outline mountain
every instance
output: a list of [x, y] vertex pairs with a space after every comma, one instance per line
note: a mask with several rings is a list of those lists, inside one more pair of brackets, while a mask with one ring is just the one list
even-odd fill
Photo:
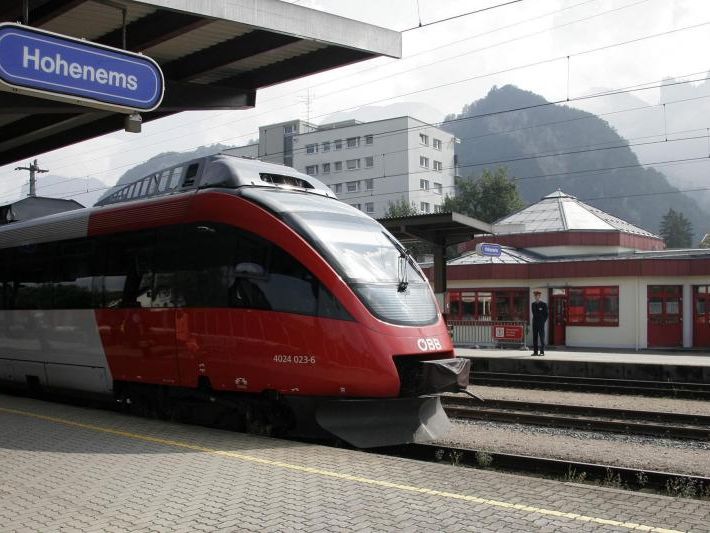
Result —
[[329, 115], [318, 123], [324, 124], [349, 120], [357, 120], [363, 122], [368, 122], [404, 116], [410, 116], [430, 124], [435, 124], [441, 122], [444, 118], [445, 113], [427, 104], [416, 102], [399, 102], [384, 106], [364, 106], [354, 110], [339, 112]]
[[[630, 141], [631, 148], [644, 165], [665, 161], [674, 162], [663, 166], [663, 171], [672, 185], [680, 189], [707, 188], [710, 171], [710, 146], [708, 142], [708, 117], [710, 113], [710, 83], [707, 79], [698, 83], [684, 83], [668, 77], [663, 83], [657, 99], [646, 101], [629, 94], [618, 94], [607, 97], [580, 101], [577, 107], [601, 116], [624, 137]], [[706, 210], [710, 210], [710, 191], [692, 191], [692, 197]], [[698, 158], [702, 159], [683, 162], [677, 160]], [[600, 89], [593, 92], [605, 92]], [[705, 77], [710, 78], [710, 73]]]
[[671, 208], [684, 214], [693, 223], [695, 243], [708, 229], [708, 212], [700, 207], [696, 201], [671, 185], [664, 174], [655, 169], [639, 166], [639, 159], [629, 147], [627, 141], [606, 121], [588, 112], [562, 105], [551, 105], [539, 95], [509, 85], [502, 87], [493, 87], [486, 97], [465, 106], [460, 114], [447, 116], [446, 121], [441, 127], [460, 139], [457, 150], [460, 175], [473, 180], [486, 168], [507, 167], [510, 176], [515, 177], [521, 195], [526, 202], [532, 203], [559, 188], [587, 203], [657, 234], [663, 215]]
[[[106, 190], [106, 185], [101, 181], [95, 178], [71, 178], [63, 176], [51, 174], [39, 174], [37, 178], [36, 192], [38, 196], [57, 198], [70, 198], [75, 200], [85, 206], [92, 206]], [[29, 192], [29, 183], [26, 183], [22, 188], [20, 197], [23, 198], [27, 196]]]

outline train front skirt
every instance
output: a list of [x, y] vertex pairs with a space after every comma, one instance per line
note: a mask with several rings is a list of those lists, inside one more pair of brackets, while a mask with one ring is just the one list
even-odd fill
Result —
[[330, 434], [358, 448], [369, 448], [417, 442], [427, 442], [444, 436], [450, 428], [451, 424], [441, 405], [439, 397], [433, 396], [404, 398], [344, 399], [289, 397], [287, 400], [298, 421], [297, 436], [314, 437]]

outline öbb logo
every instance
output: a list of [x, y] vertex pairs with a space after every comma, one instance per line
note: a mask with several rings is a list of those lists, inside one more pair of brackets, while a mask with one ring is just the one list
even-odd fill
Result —
[[417, 345], [420, 351], [427, 351], [440, 350], [442, 347], [441, 343], [438, 338], [419, 338], [417, 341]]

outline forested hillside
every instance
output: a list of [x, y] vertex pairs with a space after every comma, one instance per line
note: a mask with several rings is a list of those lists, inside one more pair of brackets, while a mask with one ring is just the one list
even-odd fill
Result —
[[480, 175], [484, 168], [507, 167], [509, 175], [514, 177], [522, 197], [530, 204], [559, 188], [587, 203], [658, 234], [662, 217], [671, 208], [685, 215], [693, 225], [695, 245], [707, 230], [708, 213], [701, 209], [695, 201], [670, 185], [663, 173], [651, 168], [643, 168], [625, 140], [605, 121], [589, 113], [563, 105], [549, 105], [541, 96], [510, 86], [492, 89], [486, 97], [464, 107], [460, 114], [448, 116], [442, 127], [460, 139], [457, 150], [461, 176], [470, 178]]

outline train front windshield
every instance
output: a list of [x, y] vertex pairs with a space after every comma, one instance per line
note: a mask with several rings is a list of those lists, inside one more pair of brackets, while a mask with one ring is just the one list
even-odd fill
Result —
[[385, 228], [368, 216], [342, 202], [310, 194], [296, 194], [262, 189], [253, 199], [277, 211], [300, 233], [317, 247], [344, 277], [361, 299], [376, 316], [390, 323], [409, 325], [425, 325], [437, 321], [437, 307], [427, 280], [411, 258]]

